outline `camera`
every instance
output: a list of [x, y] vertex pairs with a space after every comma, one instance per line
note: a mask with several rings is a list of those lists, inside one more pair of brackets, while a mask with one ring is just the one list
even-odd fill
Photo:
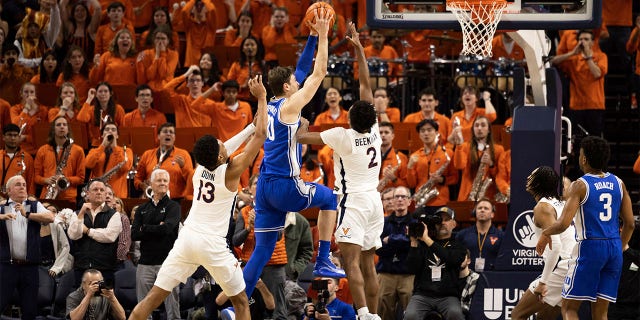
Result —
[[102, 292], [102, 290], [108, 290], [112, 289], [112, 286], [108, 284], [103, 280], [101, 280], [97, 282], [99, 286], [98, 291], [95, 292], [95, 296], [100, 296]]
[[424, 208], [419, 208], [414, 215], [418, 222], [413, 222], [408, 225], [408, 236], [412, 237], [417, 238], [421, 237], [424, 233], [424, 225], [428, 226], [429, 233], [429, 237], [434, 237], [435, 235], [437, 225], [442, 224], [442, 217], [439, 212], [433, 213], [429, 213], [424, 210]]
[[326, 307], [328, 299], [330, 295], [328, 291], [328, 280], [321, 279], [319, 280], [313, 280], [311, 285], [312, 289], [318, 291], [318, 301], [315, 306], [315, 311], [322, 313], [327, 313]]

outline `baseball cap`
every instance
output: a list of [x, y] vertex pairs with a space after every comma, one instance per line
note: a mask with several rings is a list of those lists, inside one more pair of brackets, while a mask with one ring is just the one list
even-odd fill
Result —
[[445, 206], [438, 209], [435, 213], [436, 214], [448, 214], [451, 219], [455, 219], [455, 214], [454, 210], [450, 208]]

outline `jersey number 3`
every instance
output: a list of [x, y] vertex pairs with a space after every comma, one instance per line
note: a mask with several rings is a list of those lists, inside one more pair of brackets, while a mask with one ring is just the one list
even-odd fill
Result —
[[196, 199], [198, 201], [203, 200], [205, 203], [209, 203], [213, 202], [214, 198], [215, 187], [213, 183], [209, 181], [205, 182], [201, 179], [200, 182]]
[[599, 219], [602, 221], [609, 221], [612, 217], [612, 210], [611, 206], [612, 202], [612, 195], [609, 193], [601, 193], [599, 197], [599, 201], [603, 203], [604, 212], [601, 211], [599, 214]]

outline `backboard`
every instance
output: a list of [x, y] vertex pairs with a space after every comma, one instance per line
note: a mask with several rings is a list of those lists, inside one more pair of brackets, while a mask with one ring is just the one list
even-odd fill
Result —
[[[603, 0], [507, 0], [508, 4], [498, 25], [498, 30], [578, 29], [594, 28], [600, 25]], [[460, 29], [459, 23], [455, 16], [448, 9], [447, 0], [367, 0], [367, 25], [372, 28], [397, 29]]]

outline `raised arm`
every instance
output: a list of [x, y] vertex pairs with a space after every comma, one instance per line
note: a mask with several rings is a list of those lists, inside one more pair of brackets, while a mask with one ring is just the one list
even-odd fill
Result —
[[233, 190], [237, 188], [239, 182], [239, 178], [243, 171], [252, 163], [263, 144], [266, 139], [267, 123], [267, 112], [266, 89], [262, 82], [262, 75], [258, 75], [249, 80], [249, 87], [251, 92], [258, 100], [258, 109], [256, 113], [255, 124], [255, 135], [249, 140], [242, 153], [234, 157], [227, 170], [226, 177], [226, 185], [229, 190]]
[[305, 86], [295, 93], [288, 99], [285, 102], [281, 109], [281, 120], [287, 123], [291, 123], [297, 121], [299, 115], [302, 109], [311, 99], [321, 84], [326, 75], [328, 56], [328, 39], [327, 35], [329, 30], [329, 21], [332, 16], [323, 9], [320, 9], [314, 13], [315, 15], [315, 23], [310, 24], [310, 28], [317, 31], [319, 38], [317, 54], [313, 72], [307, 80]]
[[369, 71], [363, 46], [360, 42], [359, 35], [353, 22], [349, 22], [347, 34], [347, 38], [353, 47], [354, 47], [359, 69], [359, 88], [360, 100], [372, 103], [373, 105], [373, 95], [369, 81]]
[[296, 66], [296, 69], [294, 73], [296, 80], [299, 85], [303, 83], [307, 76], [311, 68], [313, 61], [313, 56], [316, 45], [318, 41], [318, 36], [311, 33], [308, 38], [308, 39]]

